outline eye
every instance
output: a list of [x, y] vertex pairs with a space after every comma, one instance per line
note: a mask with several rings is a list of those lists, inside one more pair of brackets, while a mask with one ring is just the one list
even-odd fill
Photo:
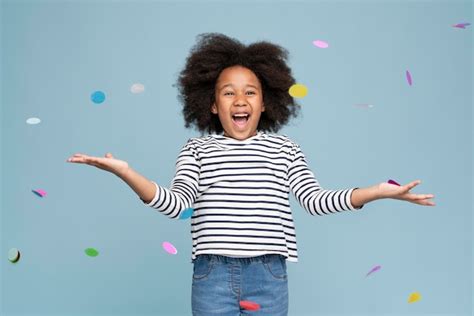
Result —
[[254, 95], [257, 93], [254, 91], [248, 91], [247, 94]]
[[227, 95], [233, 95], [233, 92], [227, 91], [229, 92], [224, 92], [225, 97]]

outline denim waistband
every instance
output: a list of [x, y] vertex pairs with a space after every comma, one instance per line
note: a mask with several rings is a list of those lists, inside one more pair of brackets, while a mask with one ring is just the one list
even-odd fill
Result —
[[251, 257], [241, 257], [243, 258], [235, 257], [231, 257], [219, 255], [211, 254], [202, 254], [197, 256], [195, 260], [200, 259], [207, 260], [213, 262], [229, 263], [244, 264], [249, 264], [253, 262], [261, 262], [265, 263], [277, 259], [287, 259], [283, 255], [277, 254], [267, 254], [259, 256]]

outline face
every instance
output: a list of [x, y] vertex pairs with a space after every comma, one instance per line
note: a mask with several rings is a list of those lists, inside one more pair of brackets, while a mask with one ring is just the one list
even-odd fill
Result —
[[260, 82], [255, 74], [250, 70], [241, 66], [233, 66], [223, 70], [217, 79], [215, 90], [215, 101], [211, 107], [211, 112], [217, 114], [224, 130], [224, 135], [239, 140], [243, 140], [257, 134], [257, 128], [261, 114], [265, 110], [263, 102], [263, 96]]

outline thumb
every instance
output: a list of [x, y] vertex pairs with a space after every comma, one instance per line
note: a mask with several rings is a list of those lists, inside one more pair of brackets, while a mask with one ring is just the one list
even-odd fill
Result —
[[112, 154], [110, 153], [106, 153], [105, 157], [108, 158], [113, 158]]

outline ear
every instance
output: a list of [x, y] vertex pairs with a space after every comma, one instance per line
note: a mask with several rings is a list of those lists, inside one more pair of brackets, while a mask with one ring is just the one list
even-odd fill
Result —
[[265, 107], [263, 102], [262, 105], [262, 111], [260, 112], [264, 112], [265, 111]]
[[218, 114], [217, 107], [215, 103], [215, 101], [211, 106], [211, 112], [214, 114]]

